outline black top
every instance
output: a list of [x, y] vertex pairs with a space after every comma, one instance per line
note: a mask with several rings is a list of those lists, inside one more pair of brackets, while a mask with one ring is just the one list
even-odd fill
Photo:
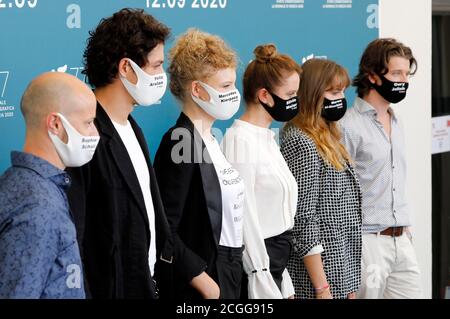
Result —
[[196, 276], [205, 271], [219, 284], [215, 268], [216, 260], [222, 225], [222, 204], [221, 191], [218, 177], [203, 140], [191, 121], [183, 112], [182, 112], [177, 122], [164, 136], [156, 154], [154, 166], [163, 202], [175, 244], [174, 254], [175, 258], [174, 268], [175, 296], [181, 298], [197, 298], [201, 296], [190, 286], [189, 282]]
[[[98, 103], [95, 123], [100, 135], [100, 140], [92, 161], [80, 168], [72, 168], [67, 170], [74, 182], [68, 193], [71, 209], [74, 216], [80, 248], [85, 270], [85, 279], [88, 292], [93, 298], [156, 298], [155, 286], [150, 273], [148, 257], [149, 247], [152, 236], [149, 229], [149, 224], [143, 196], [136, 173], [125, 146], [102, 106]], [[172, 246], [168, 224], [166, 219], [149, 153], [143, 133], [131, 115], [128, 119], [132, 127], [146, 159], [150, 175], [151, 191], [155, 215], [157, 262], [155, 266], [155, 273], [161, 293], [169, 292], [171, 285], [168, 281], [171, 266], [167, 261], [172, 261]]]

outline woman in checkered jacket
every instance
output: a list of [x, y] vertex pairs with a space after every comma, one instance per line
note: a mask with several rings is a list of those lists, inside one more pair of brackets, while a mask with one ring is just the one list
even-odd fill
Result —
[[347, 107], [344, 92], [350, 83], [348, 73], [344, 68], [329, 60], [313, 59], [304, 63], [299, 93], [301, 103], [299, 114], [283, 128], [281, 151], [298, 184], [298, 202], [293, 231], [294, 250], [288, 263], [288, 269], [294, 285], [296, 298], [354, 298], [361, 281], [361, 195], [359, 183], [352, 166], [350, 157], [340, 141], [341, 135], [336, 122], [344, 115]]

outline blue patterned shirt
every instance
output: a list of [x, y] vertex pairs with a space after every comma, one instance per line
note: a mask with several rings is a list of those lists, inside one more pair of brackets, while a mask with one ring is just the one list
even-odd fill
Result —
[[76, 237], [76, 230], [70, 214], [65, 190], [70, 186], [70, 180], [67, 174], [44, 160], [33, 155], [21, 152], [11, 152], [11, 159], [12, 165], [0, 178], [0, 298], [85, 298], [81, 259]]

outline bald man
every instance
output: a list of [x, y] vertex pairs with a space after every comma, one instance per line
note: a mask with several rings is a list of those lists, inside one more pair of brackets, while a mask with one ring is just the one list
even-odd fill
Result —
[[26, 136], [23, 151], [12, 151], [11, 156], [12, 165], [0, 178], [0, 298], [85, 298], [82, 267], [79, 249], [76, 239], [76, 230], [70, 214], [66, 195], [66, 191], [70, 185], [70, 177], [64, 172], [65, 167], [83, 165], [91, 159], [99, 140], [98, 133], [93, 123], [96, 112], [96, 99], [90, 88], [73, 76], [62, 73], [46, 73], [31, 81], [22, 98], [21, 109], [26, 125]]

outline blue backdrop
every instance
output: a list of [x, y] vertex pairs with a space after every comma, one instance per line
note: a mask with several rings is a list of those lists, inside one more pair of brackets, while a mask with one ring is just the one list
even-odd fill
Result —
[[[166, 45], [166, 50], [171, 47], [176, 36], [190, 27], [197, 27], [208, 32], [220, 35], [238, 52], [241, 61], [238, 70], [238, 88], [241, 89], [242, 73], [252, 57], [252, 51], [257, 45], [270, 42], [276, 44], [279, 51], [290, 55], [300, 63], [306, 58], [314, 56], [326, 57], [344, 65], [352, 76], [356, 73], [360, 55], [369, 41], [378, 37], [378, 0], [114, 0], [0, 0], [0, 173], [10, 165], [9, 154], [12, 149], [21, 149], [25, 135], [24, 122], [20, 112], [20, 98], [28, 82], [40, 73], [53, 70], [70, 73], [82, 79], [82, 56], [89, 30], [93, 30], [101, 19], [124, 7], [143, 8], [171, 28], [173, 36]], [[163, 133], [175, 122], [180, 110], [171, 94], [167, 92], [162, 100], [162, 104], [147, 108], [138, 107], [133, 114], [145, 133], [152, 155], [156, 151]], [[231, 125], [231, 121], [216, 122], [215, 126], [223, 130]], [[351, 103], [355, 95], [351, 88], [347, 93]], [[242, 113], [242, 108], [235, 117]]]

